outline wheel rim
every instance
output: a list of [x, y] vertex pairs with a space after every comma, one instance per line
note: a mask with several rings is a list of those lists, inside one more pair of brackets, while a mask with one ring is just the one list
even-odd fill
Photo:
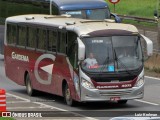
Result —
[[71, 99], [69, 88], [67, 88], [66, 93], [66, 101], [70, 101]]

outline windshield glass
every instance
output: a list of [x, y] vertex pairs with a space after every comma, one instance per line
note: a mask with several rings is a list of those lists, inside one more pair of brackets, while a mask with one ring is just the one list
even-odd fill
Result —
[[110, 13], [108, 9], [108, 8], [104, 9], [94, 9], [90, 10], [92, 9], [88, 10], [84, 10], [70, 11], [62, 11], [61, 14], [66, 14], [70, 15], [75, 18], [90, 19], [96, 20], [100, 20], [109, 19], [110, 17]]
[[83, 41], [85, 45], [86, 49], [86, 58], [82, 63], [82, 68], [87, 71], [90, 72], [109, 72], [120, 71], [133, 70], [137, 69], [142, 66], [142, 53], [141, 48], [140, 41], [138, 36], [113, 36], [111, 37], [101, 37], [87, 38], [83, 38]]

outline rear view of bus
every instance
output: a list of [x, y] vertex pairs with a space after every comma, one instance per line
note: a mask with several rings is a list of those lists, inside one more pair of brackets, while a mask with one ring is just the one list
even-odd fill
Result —
[[[68, 14], [75, 18], [91, 19], [98, 20], [109, 19], [112, 17], [114, 18], [116, 22], [121, 22], [120, 18], [116, 15], [111, 13], [108, 4], [103, 0], [79, 0], [81, 1], [73, 0], [0, 0], [1, 5], [2, 4], [5, 4], [5, 6], [0, 7], [0, 18], [5, 18], [11, 16], [26, 14], [50, 14], [55, 15]], [[21, 9], [22, 8], [24, 9]]]
[[[67, 17], [63, 16], [33, 15], [21, 15], [23, 16], [18, 16], [7, 18], [6, 23], [5, 46], [5, 68], [7, 77], [21, 85], [26, 85], [27, 91], [29, 95], [32, 95], [33, 91], [37, 90], [59, 95], [64, 97], [67, 104], [72, 105], [76, 101], [82, 102], [99, 101], [116, 101], [123, 104], [127, 102], [127, 100], [134, 99], [143, 98], [144, 92], [144, 56], [152, 56], [153, 42], [144, 36], [139, 34], [137, 28], [131, 25], [126, 24], [110, 23], [103, 21], [87, 20]], [[9, 34], [13, 33], [13, 35]]]
[[112, 16], [115, 20], [115, 22], [121, 22], [121, 19], [116, 15], [110, 12], [110, 10], [108, 4], [107, 5], [106, 1], [102, 0], [79, 0], [81, 1], [73, 0], [52, 0], [53, 5], [52, 8], [53, 10], [49, 10], [53, 12], [55, 11], [54, 9], [57, 8], [60, 15], [61, 14], [67, 14], [72, 16], [70, 17], [78, 18], [87, 19], [98, 20], [111, 19]]

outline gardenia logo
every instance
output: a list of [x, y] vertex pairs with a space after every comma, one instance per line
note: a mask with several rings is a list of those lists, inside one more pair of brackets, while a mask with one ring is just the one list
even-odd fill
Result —
[[12, 52], [12, 59], [21, 60], [19, 61], [29, 62], [29, 57], [24, 55], [17, 54], [14, 52]]
[[112, 88], [119, 88], [119, 86], [117, 85], [113, 86], [98, 86], [95, 88], [100, 89], [109, 88], [107, 89]]

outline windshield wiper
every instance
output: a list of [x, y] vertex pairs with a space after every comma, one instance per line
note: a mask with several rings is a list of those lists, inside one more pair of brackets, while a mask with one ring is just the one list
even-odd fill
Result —
[[117, 70], [118, 68], [118, 63], [120, 63], [123, 68], [124, 68], [127, 73], [131, 75], [136, 75], [132, 73], [128, 70], [128, 69], [124, 63], [123, 65], [123, 63], [117, 56], [116, 50], [114, 49], [115, 60], [117, 64]]
[[108, 68], [109, 60], [109, 55], [105, 60], [103, 64], [104, 65], [100, 70], [100, 72], [101, 74], [106, 67], [107, 66]]
[[105, 60], [103, 64], [104, 66], [100, 69], [100, 73], [104, 72], [103, 71], [106, 67], [107, 66], [108, 68], [109, 62], [109, 58], [110, 60], [109, 55], [109, 49], [106, 51], [108, 51], [107, 54], [108, 54], [106, 59]]

